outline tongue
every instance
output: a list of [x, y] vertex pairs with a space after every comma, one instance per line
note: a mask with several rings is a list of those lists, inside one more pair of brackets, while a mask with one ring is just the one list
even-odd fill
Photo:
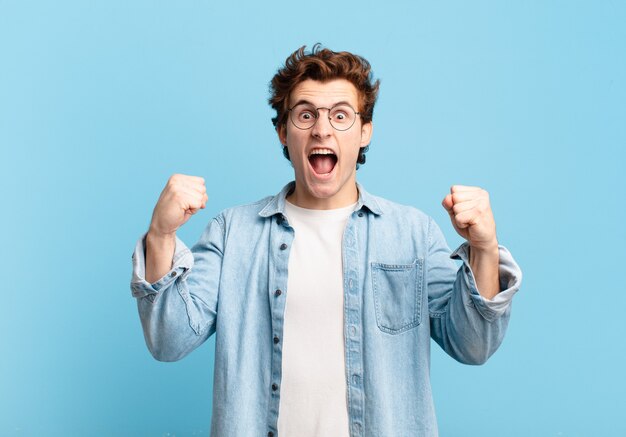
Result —
[[336, 157], [333, 155], [312, 155], [310, 158], [310, 162], [314, 170], [318, 174], [325, 174], [330, 173], [333, 169], [335, 165], [336, 161]]

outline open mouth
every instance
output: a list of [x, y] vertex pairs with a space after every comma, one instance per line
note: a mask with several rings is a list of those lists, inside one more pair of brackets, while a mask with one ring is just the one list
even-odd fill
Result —
[[308, 157], [309, 162], [314, 172], [319, 175], [326, 175], [331, 173], [335, 167], [338, 159], [334, 152], [329, 149], [315, 149], [311, 151]]

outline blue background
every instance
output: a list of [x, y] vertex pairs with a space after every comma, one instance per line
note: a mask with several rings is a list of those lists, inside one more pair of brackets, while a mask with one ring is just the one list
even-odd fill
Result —
[[623, 254], [625, 206], [626, 88], [626, 5], [620, 1], [400, 2], [343, 2], [73, 1], [41, 2], [0, 0], [0, 106], [1, 186], [0, 436], [207, 436], [210, 422], [214, 340], [178, 363], [155, 362], [145, 347], [134, 299], [130, 295], [131, 252], [138, 237], [146, 230], [158, 195], [172, 172], [204, 176], [210, 197], [207, 207], [178, 232], [189, 245], [195, 243], [207, 221], [222, 209], [276, 193], [293, 175], [271, 127], [267, 84], [276, 70], [296, 47], [320, 42], [335, 50], [350, 50], [369, 59], [382, 82], [371, 149], [357, 176], [370, 192], [418, 207], [438, 220], [452, 249], [461, 243], [440, 203], [451, 184], [481, 185], [490, 192], [500, 241], [510, 249], [524, 270], [523, 288], [514, 301], [512, 322], [502, 347], [484, 367], [459, 365], [433, 345], [432, 376], [441, 436], [626, 436], [626, 334]]

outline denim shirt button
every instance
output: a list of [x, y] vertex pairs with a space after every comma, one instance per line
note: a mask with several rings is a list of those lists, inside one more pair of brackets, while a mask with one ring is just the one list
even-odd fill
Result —
[[284, 250], [287, 249], [288, 245], [287, 247], [287, 244], [283, 243], [280, 246], [280, 250]]
[[353, 376], [353, 381], [354, 385], [359, 385], [360, 381], [360, 376], [356, 374], [354, 375]]
[[358, 215], [359, 217], [363, 217], [364, 216], [363, 212], [359, 212]]
[[283, 292], [279, 289], [277, 289], [274, 293], [275, 296], [277, 297], [281, 295], [282, 293]]
[[176, 271], [172, 271], [170, 275], [170, 277], [174, 277], [178, 274], [177, 273]]
[[279, 339], [276, 335], [273, 339], [274, 344], [278, 344], [279, 343]]
[[268, 437], [274, 437], [274, 433], [271, 431], [270, 430], [267, 434]]
[[271, 387], [273, 391], [276, 391], [278, 388], [277, 384], [273, 383]]

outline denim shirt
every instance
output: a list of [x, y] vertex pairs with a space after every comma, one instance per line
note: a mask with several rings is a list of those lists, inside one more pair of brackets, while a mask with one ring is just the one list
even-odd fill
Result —
[[[358, 184], [359, 197], [355, 210], [348, 219], [342, 241], [343, 263], [345, 372], [350, 433], [351, 437], [438, 436], [429, 374], [431, 337], [455, 360], [469, 364], [483, 364], [501, 344], [509, 320], [511, 299], [521, 284], [521, 271], [506, 248], [499, 246], [500, 293], [488, 301], [478, 293], [474, 276], [469, 265], [469, 246], [466, 242], [451, 254], [440, 229], [430, 217], [415, 208], [397, 204], [369, 194]], [[294, 187], [293, 181], [278, 194], [248, 205], [227, 209], [212, 220], [190, 251], [178, 237], [171, 270], [155, 283], [145, 281], [145, 236], [138, 241], [133, 256], [132, 294], [136, 299], [147, 347], [158, 361], [174, 361], [183, 358], [215, 333], [215, 365], [211, 435], [215, 437], [278, 437], [277, 424], [280, 397], [283, 320], [287, 290], [288, 262], [294, 231], [283, 215], [286, 197]], [[463, 260], [459, 269], [453, 259]]]

